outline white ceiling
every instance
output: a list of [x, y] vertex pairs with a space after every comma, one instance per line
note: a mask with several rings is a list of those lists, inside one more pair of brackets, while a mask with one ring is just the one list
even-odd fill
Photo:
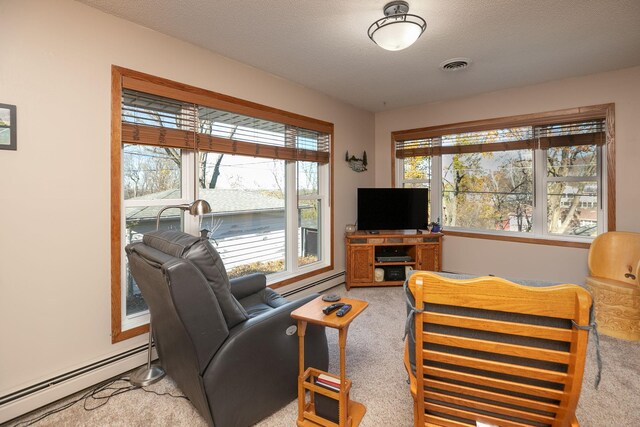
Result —
[[[403, 51], [391, 52], [376, 46], [367, 36], [367, 28], [382, 15], [383, 0], [78, 0], [85, 4], [277, 75], [364, 109], [375, 112], [553, 80], [640, 65], [640, 0], [409, 0], [410, 12], [421, 16], [427, 21], [427, 30], [414, 45]], [[439, 69], [440, 62], [455, 57], [468, 57], [474, 62], [465, 70], [446, 72]]]

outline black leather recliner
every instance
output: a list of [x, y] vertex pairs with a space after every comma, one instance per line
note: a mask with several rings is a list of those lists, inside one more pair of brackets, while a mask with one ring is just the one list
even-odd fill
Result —
[[[162, 366], [209, 424], [219, 427], [251, 425], [271, 414], [295, 398], [297, 394], [298, 356], [298, 335], [287, 329], [297, 323], [290, 317], [290, 312], [316, 297], [310, 296], [290, 303], [267, 286], [264, 274], [256, 274], [229, 281], [223, 264], [217, 252], [207, 239], [175, 231], [156, 231], [144, 235], [142, 242], [132, 243], [126, 247], [130, 270], [149, 307], [156, 346]], [[305, 349], [305, 363], [326, 371], [328, 364], [328, 349], [324, 327], [309, 325], [306, 330]]]

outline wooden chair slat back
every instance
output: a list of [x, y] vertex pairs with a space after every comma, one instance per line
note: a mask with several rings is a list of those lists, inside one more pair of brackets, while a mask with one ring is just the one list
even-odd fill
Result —
[[589, 326], [589, 315], [592, 299], [588, 291], [576, 285], [567, 284], [543, 287], [522, 286], [497, 277], [481, 277], [469, 279], [452, 279], [428, 272], [416, 272], [409, 278], [409, 288], [415, 300], [416, 376], [416, 425], [460, 425], [459, 423], [480, 421], [514, 427], [538, 425], [561, 426], [575, 422], [575, 411], [581, 387], [589, 331], [575, 326]]

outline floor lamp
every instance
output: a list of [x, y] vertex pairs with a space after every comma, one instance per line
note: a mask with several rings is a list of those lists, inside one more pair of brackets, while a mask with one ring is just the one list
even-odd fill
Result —
[[[152, 320], [150, 316], [149, 327], [148, 356], [146, 366], [141, 367], [131, 375], [130, 380], [131, 384], [138, 387], [142, 387], [150, 385], [162, 379], [165, 375], [165, 371], [158, 365], [151, 365], [153, 340], [152, 329]], [[187, 211], [193, 216], [206, 214], [211, 212], [211, 206], [206, 200], [199, 199], [190, 204], [185, 204], [165, 206], [158, 212], [156, 220], [156, 230], [159, 229], [161, 214], [166, 210], [172, 208], [176, 208]]]

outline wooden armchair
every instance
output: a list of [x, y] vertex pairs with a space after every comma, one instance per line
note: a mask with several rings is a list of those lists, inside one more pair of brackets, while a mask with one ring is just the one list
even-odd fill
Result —
[[[576, 285], [562, 285], [535, 287], [519, 285], [497, 277], [483, 277], [461, 280], [451, 279], [431, 272], [416, 272], [410, 277], [408, 286], [415, 303], [409, 318], [411, 327], [405, 350], [405, 365], [409, 373], [414, 405], [414, 426], [467, 426], [478, 421], [500, 426], [578, 426], [575, 411], [581, 389], [587, 345], [592, 299], [588, 291]], [[409, 352], [415, 347], [415, 358]], [[409, 342], [415, 336], [415, 346]]]
[[586, 283], [594, 296], [596, 320], [601, 333], [618, 338], [635, 341], [640, 341], [640, 233], [626, 232], [608, 232], [599, 236], [592, 242], [589, 252], [588, 263], [590, 272], [590, 276], [586, 278]]

